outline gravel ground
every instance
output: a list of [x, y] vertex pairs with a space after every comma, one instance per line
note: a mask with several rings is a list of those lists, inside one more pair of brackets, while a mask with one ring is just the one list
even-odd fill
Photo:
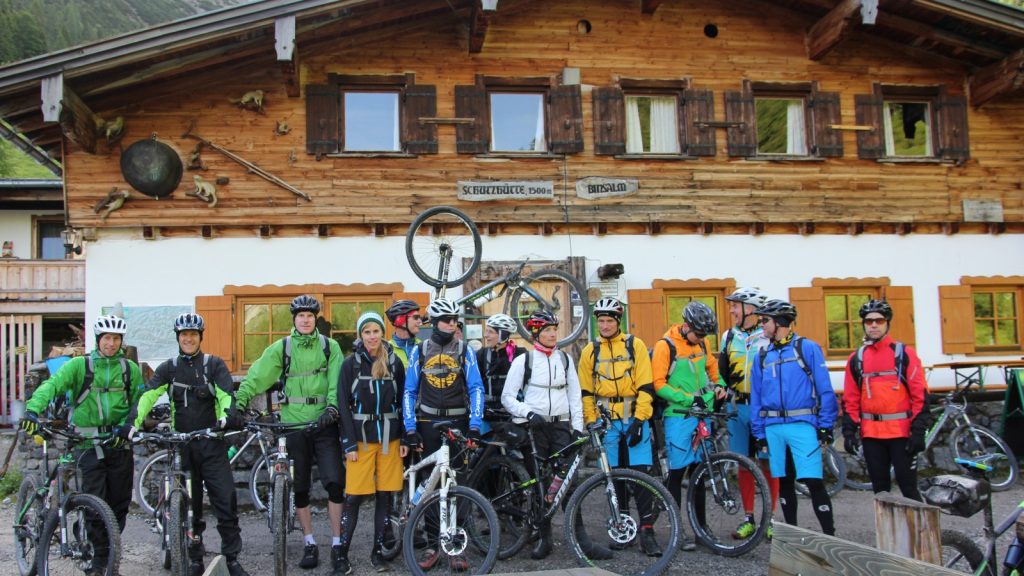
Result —
[[[749, 554], [739, 558], [725, 558], [713, 555], [700, 548], [695, 552], [680, 552], [673, 564], [670, 574], [714, 574], [718, 576], [762, 575], [768, 573], [769, 545], [763, 544]], [[163, 572], [156, 564], [159, 547], [156, 535], [150, 531], [144, 517], [133, 510], [123, 537], [124, 544], [121, 572], [123, 576], [157, 576]], [[874, 524], [871, 493], [845, 490], [835, 496], [834, 503], [838, 535], [846, 539], [874, 546]], [[244, 546], [241, 561], [252, 576], [272, 575], [272, 563], [270, 535], [262, 515], [244, 511], [241, 518]], [[555, 535], [556, 545], [554, 553], [544, 561], [532, 561], [526, 549], [516, 558], [498, 563], [495, 572], [518, 572], [575, 567], [575, 562], [566, 546], [562, 545], [560, 517], [556, 517]], [[370, 534], [372, 530], [372, 509], [363, 508], [350, 556], [356, 576], [375, 574], [369, 566]], [[11, 526], [14, 510], [13, 502], [5, 501], [0, 508], [0, 574], [18, 574], [13, 556], [13, 535]], [[329, 536], [325, 510], [314, 505], [314, 521], [315, 535], [320, 546], [321, 566], [307, 572], [294, 567], [292, 574], [329, 575]], [[1018, 485], [1012, 490], [994, 495], [996, 522], [1010, 512], [1024, 497], [1024, 486]], [[962, 529], [977, 537], [981, 532], [981, 514], [969, 519], [943, 516], [943, 526]], [[207, 563], [220, 546], [214, 519], [208, 518], [209, 526], [206, 532]], [[800, 526], [818, 529], [809, 500], [801, 498]], [[289, 561], [291, 566], [295, 566], [301, 555], [301, 539], [297, 531], [290, 540]], [[392, 565], [392, 573], [406, 573], [400, 559]], [[1001, 555], [1009, 543], [1011, 530], [999, 543]]]

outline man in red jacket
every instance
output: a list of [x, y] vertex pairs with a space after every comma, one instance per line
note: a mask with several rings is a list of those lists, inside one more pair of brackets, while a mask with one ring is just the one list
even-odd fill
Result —
[[859, 311], [865, 333], [864, 345], [851, 355], [846, 366], [843, 401], [844, 412], [842, 428], [845, 451], [855, 453], [861, 446], [874, 493], [889, 491], [891, 487], [890, 467], [895, 470], [896, 479], [903, 496], [921, 501], [917, 484], [915, 458], [925, 447], [925, 435], [931, 422], [927, 403], [927, 386], [920, 360], [913, 348], [893, 340], [888, 334], [893, 314], [890, 306], [885, 300], [869, 300]]

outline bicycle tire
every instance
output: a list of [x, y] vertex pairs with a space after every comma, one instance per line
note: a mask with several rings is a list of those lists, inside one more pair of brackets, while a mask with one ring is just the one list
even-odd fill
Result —
[[[534, 272], [522, 279], [523, 284], [540, 293], [539, 286], [548, 282], [565, 282], [572, 291], [565, 297], [546, 298], [538, 304], [533, 298], [520, 287], [515, 288], [510, 297], [508, 314], [515, 320], [518, 334], [528, 341], [532, 341], [532, 336], [524, 324], [534, 310], [543, 309], [557, 316], [563, 325], [569, 323], [570, 327], [567, 334], [559, 339], [557, 346], [562, 347], [571, 343], [584, 334], [589, 324], [589, 306], [585, 286], [574, 276], [564, 271], [553, 268], [545, 268]], [[530, 301], [523, 300], [524, 294]], [[574, 298], [572, 292], [576, 292]]]
[[[768, 484], [758, 463], [747, 457], [734, 452], [722, 452], [710, 455], [701, 462], [691, 476], [687, 494], [687, 517], [697, 540], [715, 554], [730, 557], [741, 556], [751, 551], [764, 539], [771, 516], [771, 501]], [[755, 510], [755, 532], [740, 542], [730, 535], [731, 539], [715, 537], [706, 524], [702, 524], [697, 516], [696, 501], [699, 486], [703, 486], [705, 494], [705, 509], [709, 504], [708, 500], [726, 510], [728, 516], [738, 516], [742, 509], [742, 502], [737, 500], [739, 493], [738, 484], [733, 493], [726, 479], [718, 480], [716, 476], [738, 474], [740, 470], [745, 470], [755, 481], [755, 495], [760, 493], [760, 514]], [[705, 485], [709, 480], [715, 485], [710, 489]], [[716, 498], [716, 493], [723, 494]]]
[[15, 515], [20, 515], [24, 509], [25, 515], [17, 520], [14, 528], [15, 550], [20, 576], [34, 576], [37, 571], [37, 560], [40, 536], [45, 519], [44, 500], [38, 493], [40, 482], [34, 475], [26, 475], [19, 486], [16, 500]]
[[986, 454], [992, 453], [984, 446], [976, 446], [969, 452], [965, 452], [966, 446], [962, 447], [959, 441], [962, 436], [972, 443], [973, 441], [966, 431], [971, 430], [988, 438], [1006, 457], [1005, 463], [997, 466], [1001, 469], [1005, 469], [1007, 473], [1005, 479], [995, 474], [991, 474], [989, 480], [993, 491], [999, 492], [1007, 490], [1015, 485], [1019, 477], [1019, 464], [1015, 455], [1002, 438], [986, 427], [978, 424], [960, 424], [951, 434], [948, 441], [951, 452], [955, 457], [971, 459], [981, 455], [976, 452], [982, 451]]
[[[443, 286], [447, 288], [462, 285], [475, 273], [481, 262], [482, 248], [481, 238], [475, 222], [467, 215], [458, 209], [447, 206], [437, 206], [426, 210], [418, 215], [411, 223], [406, 235], [405, 250], [408, 263], [416, 276], [432, 287], [439, 288]], [[454, 250], [451, 264], [461, 265], [456, 259], [471, 258], [469, 265], [464, 267], [462, 274], [454, 278], [441, 278], [439, 273], [435, 271], [440, 263], [440, 247], [443, 243]], [[454, 225], [457, 231], [453, 234], [445, 233], [435, 236], [434, 225]], [[468, 235], [469, 242], [465, 241]]]
[[190, 529], [188, 525], [188, 501], [181, 489], [172, 489], [168, 502], [168, 515], [167, 524], [168, 545], [171, 561], [171, 574], [175, 576], [189, 576], [189, 563], [188, 546], [189, 542], [188, 533]]
[[160, 450], [155, 452], [146, 459], [135, 478], [133, 489], [136, 503], [143, 509], [147, 516], [153, 516], [158, 502], [152, 501], [152, 495], [159, 495], [163, 490], [164, 471], [159, 469], [156, 465], [166, 462], [168, 450]]
[[[847, 470], [845, 462], [841, 455], [833, 446], [829, 445], [826, 450], [826, 455], [823, 459], [823, 476], [829, 497], [833, 497], [841, 491], [846, 484]], [[799, 481], [795, 483], [796, 490], [803, 496], [809, 497], [810, 493], [805, 484]], [[868, 485], [870, 489], [870, 482]]]
[[[496, 512], [501, 528], [501, 542], [498, 554], [498, 560], [505, 560], [515, 555], [525, 547], [530, 538], [530, 511], [535, 505], [532, 477], [527, 471], [524, 465], [506, 456], [498, 455], [477, 463], [464, 484], [477, 491], [490, 501]], [[528, 483], [529, 487], [522, 489]]]
[[[984, 559], [984, 553], [968, 535], [957, 530], [943, 529], [941, 533], [941, 558], [944, 567], [957, 571], [974, 574], [978, 569]], [[996, 576], [996, 571], [990, 562], [979, 576]], [[963, 566], [965, 561], [968, 566]]]
[[[488, 530], [485, 537], [483, 531], [471, 530], [477, 537], [468, 536], [464, 549], [471, 547], [484, 554], [479, 566], [472, 567], [468, 572], [472, 574], [489, 574], [497, 561], [500, 539], [500, 527], [496, 512], [487, 499], [478, 492], [465, 486], [454, 486], [448, 492], [449, 501], [467, 500], [484, 514]], [[440, 492], [436, 490], [424, 495], [410, 514], [403, 533], [402, 555], [408, 570], [414, 575], [423, 576], [428, 572], [420, 567], [415, 555], [414, 537], [420, 519], [426, 520], [426, 516], [431, 508], [439, 508]], [[455, 518], [457, 522], [459, 515], [457, 512]], [[456, 511], [460, 507], [456, 503]], [[469, 541], [475, 541], [472, 545]]]
[[274, 566], [275, 576], [286, 576], [287, 570], [287, 538], [289, 530], [289, 509], [291, 496], [290, 492], [291, 488], [289, 480], [284, 474], [278, 474], [274, 480], [274, 486], [271, 501], [271, 528], [273, 544]]
[[[272, 485], [271, 481], [273, 470], [267, 459], [261, 454], [253, 464], [249, 474], [248, 489], [251, 501], [255, 509], [267, 515], [268, 505], [266, 501], [271, 492]], [[266, 475], [260, 475], [261, 471]], [[260, 489], [265, 487], [265, 491]]]
[[385, 538], [381, 548], [381, 555], [387, 561], [392, 561], [400, 555], [402, 548], [402, 536], [404, 527], [404, 523], [401, 517], [408, 508], [408, 491], [404, 486], [401, 491], [393, 493], [390, 512], [387, 518], [388, 525], [391, 529], [392, 540]]
[[[679, 509], [669, 492], [661, 482], [649, 475], [636, 470], [619, 468], [612, 470], [608, 476], [613, 483], [624, 482], [647, 490], [657, 501], [652, 500], [652, 506], [667, 515], [669, 534], [661, 555], [652, 565], [640, 568], [640, 572], [628, 572], [632, 575], [651, 576], [663, 573], [668, 568], [679, 549], [679, 545], [682, 534], [682, 521]], [[588, 494], [596, 490], [602, 493], [602, 502], [607, 503], [605, 493], [609, 478], [600, 473], [590, 477], [577, 488], [569, 500], [564, 513], [564, 534], [567, 544], [571, 549], [581, 567], [602, 567], [593, 559], [588, 557], [581, 540], [581, 535], [577, 533], [577, 524], [582, 522], [583, 502]], [[618, 567], [617, 571], [637, 567], [634, 565]], [[604, 513], [608, 510], [608, 506], [602, 506]]]
[[[96, 567], [105, 576], [117, 575], [120, 563], [121, 549], [120, 529], [115, 516], [109, 505], [101, 499], [91, 494], [78, 493], [69, 495], [62, 504], [68, 527], [68, 542], [73, 554], [81, 554], [80, 558], [65, 558], [62, 553], [60, 537], [60, 517], [57, 510], [52, 510], [48, 513], [40, 539], [41, 544], [37, 561], [38, 574], [48, 576], [53, 566], [58, 565], [53, 571], [62, 574], [73, 570], [60, 570], [59, 565], [65, 560], [75, 566], [76, 571], [83, 562], [94, 560], [95, 549], [89, 537], [87, 517], [99, 523], [108, 543], [108, 556], [106, 562]], [[81, 511], [82, 516], [78, 516], [77, 511]]]

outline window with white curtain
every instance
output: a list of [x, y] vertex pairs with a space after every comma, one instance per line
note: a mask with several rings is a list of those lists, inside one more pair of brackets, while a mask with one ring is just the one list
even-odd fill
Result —
[[625, 95], [626, 124], [626, 154], [676, 154], [680, 152], [678, 123], [677, 119], [678, 99], [674, 96]]
[[359, 152], [367, 151], [380, 152], [397, 151], [401, 150], [399, 120], [399, 92], [352, 92], [343, 92], [344, 118], [344, 151]]
[[925, 102], [909, 102], [885, 101], [883, 105], [883, 127], [885, 142], [885, 155], [892, 157], [931, 157], [933, 153], [929, 104]]
[[491, 150], [498, 152], [542, 152], [547, 151], [545, 123], [545, 95], [541, 93], [526, 93], [492, 92], [489, 96], [490, 106]]
[[757, 154], [766, 155], [778, 154], [789, 155], [808, 155], [807, 119], [805, 103], [804, 98], [769, 98], [755, 97], [757, 145]]

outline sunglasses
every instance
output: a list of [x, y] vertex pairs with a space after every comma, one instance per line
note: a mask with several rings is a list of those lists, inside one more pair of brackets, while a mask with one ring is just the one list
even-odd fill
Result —
[[887, 323], [887, 320], [884, 318], [865, 318], [862, 322], [866, 325], [883, 325]]
[[458, 316], [442, 316], [435, 319], [434, 323], [453, 323], [458, 321]]

